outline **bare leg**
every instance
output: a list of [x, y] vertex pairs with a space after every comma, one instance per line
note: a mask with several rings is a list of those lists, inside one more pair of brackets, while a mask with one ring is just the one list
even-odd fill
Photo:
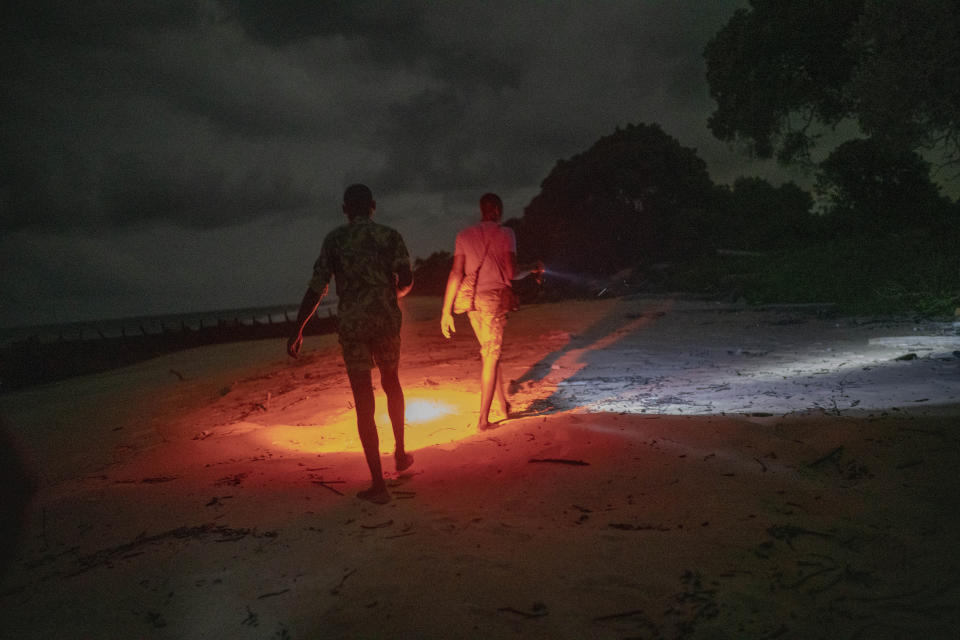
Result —
[[489, 426], [489, 414], [492, 403], [495, 397], [502, 412], [506, 416], [508, 410], [503, 388], [499, 349], [495, 357], [486, 354], [487, 349], [495, 345], [490, 343], [497, 340], [496, 331], [502, 331], [502, 318], [496, 318], [483, 315], [479, 312], [470, 312], [469, 316], [470, 322], [481, 348], [482, 367], [481, 372], [481, 402], [480, 415], [478, 419], [478, 430], [486, 430]]
[[358, 493], [359, 498], [382, 504], [390, 499], [382, 473], [379, 449], [379, 440], [374, 416], [375, 410], [375, 403], [372, 385], [371, 372], [367, 370], [362, 372], [348, 372], [355, 403], [359, 435], [372, 480], [371, 488]]
[[405, 452], [405, 442], [404, 438], [405, 428], [405, 399], [396, 368], [388, 369], [380, 368], [381, 384], [387, 397], [388, 411], [395, 440], [395, 455], [396, 471], [402, 471], [410, 467], [413, 463], [413, 456]]
[[505, 418], [509, 417], [510, 409], [509, 403], [506, 399], [506, 395], [504, 389], [504, 385], [502, 371], [502, 367], [499, 359], [496, 370], [496, 379], [494, 387], [494, 398], [501, 413]]
[[481, 384], [481, 403], [480, 414], [478, 422], [478, 430], [486, 430], [489, 426], [489, 413], [497, 384], [497, 373], [499, 366], [499, 358], [486, 357], [482, 357]]

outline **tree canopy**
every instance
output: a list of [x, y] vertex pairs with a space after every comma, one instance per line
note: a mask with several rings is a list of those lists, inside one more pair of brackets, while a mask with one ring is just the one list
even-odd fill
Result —
[[719, 140], [744, 142], [753, 154], [765, 158], [775, 156], [784, 163], [808, 161], [810, 150], [824, 130], [849, 119], [870, 137], [886, 139], [906, 149], [939, 147], [950, 161], [960, 162], [960, 54], [960, 0], [917, 2], [913, 0], [751, 0], [751, 8], [739, 10], [705, 47], [708, 83], [717, 107], [707, 124]]
[[722, 202], [721, 209], [724, 213], [718, 235], [725, 249], [756, 251], [778, 250], [797, 246], [815, 240], [819, 221], [813, 212], [813, 197], [794, 183], [786, 183], [776, 188], [764, 179], [753, 177], [742, 177], [737, 179]]
[[817, 177], [818, 190], [829, 196], [832, 206], [827, 213], [841, 229], [859, 234], [894, 232], [907, 226], [927, 226], [948, 210], [950, 203], [939, 194], [939, 188], [930, 180], [930, 164], [915, 152], [885, 140], [871, 138], [850, 140], [841, 144], [820, 166]]
[[520, 225], [519, 250], [522, 257], [543, 259], [549, 264], [565, 266], [596, 274], [609, 274], [630, 266], [679, 257], [693, 257], [704, 250], [710, 234], [706, 229], [716, 192], [705, 165], [693, 149], [686, 148], [655, 124], [638, 124], [628, 126], [600, 139], [586, 151], [567, 160], [560, 160], [543, 182], [539, 193], [525, 209]]

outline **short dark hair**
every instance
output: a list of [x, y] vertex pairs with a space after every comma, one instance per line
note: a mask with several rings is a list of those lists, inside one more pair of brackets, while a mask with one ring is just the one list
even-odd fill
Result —
[[343, 197], [343, 203], [348, 216], [352, 217], [358, 215], [368, 215], [373, 201], [373, 194], [369, 187], [363, 184], [353, 184], [346, 188]]
[[480, 208], [484, 218], [494, 217], [494, 212], [503, 213], [503, 204], [501, 199], [496, 193], [485, 193], [480, 199]]

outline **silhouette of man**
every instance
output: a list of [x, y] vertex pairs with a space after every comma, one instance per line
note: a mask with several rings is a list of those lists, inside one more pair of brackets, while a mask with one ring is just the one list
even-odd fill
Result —
[[381, 505], [391, 499], [382, 474], [371, 371], [375, 363], [380, 372], [381, 385], [387, 397], [388, 412], [395, 440], [395, 462], [397, 471], [403, 471], [413, 465], [413, 456], [405, 452], [404, 443], [405, 400], [398, 375], [400, 344], [401, 313], [397, 300], [409, 292], [413, 283], [409, 255], [401, 235], [393, 229], [373, 222], [371, 218], [376, 207], [371, 190], [363, 184], [354, 184], [345, 189], [342, 208], [349, 222], [333, 230], [326, 236], [298, 313], [296, 333], [289, 338], [287, 350], [290, 356], [297, 357], [302, 345], [304, 329], [328, 290], [331, 276], [335, 278], [338, 300], [339, 340], [355, 403], [358, 431], [372, 479], [371, 487], [356, 494], [360, 498]]
[[[516, 240], [513, 230], [500, 224], [503, 212], [502, 200], [497, 194], [487, 193], [480, 198], [481, 222], [462, 230], [456, 237], [453, 265], [448, 277], [441, 317], [441, 333], [448, 339], [456, 331], [452, 314], [454, 301], [462, 280], [468, 274], [477, 273], [474, 303], [474, 310], [468, 311], [468, 318], [479, 343], [482, 364], [481, 377], [481, 403], [477, 429], [483, 431], [490, 427], [489, 415], [493, 400], [504, 418], [509, 417], [510, 407], [503, 390], [503, 378], [500, 366], [504, 331], [509, 310], [504, 304], [506, 290], [511, 289], [516, 269]], [[539, 264], [529, 272], [537, 273], [543, 269]]]

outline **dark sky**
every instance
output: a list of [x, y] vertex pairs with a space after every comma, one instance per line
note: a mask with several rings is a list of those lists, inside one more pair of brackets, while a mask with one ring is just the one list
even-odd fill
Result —
[[507, 217], [518, 217], [556, 161], [582, 151], [621, 124], [655, 122], [707, 160], [714, 181], [727, 184], [740, 175], [801, 180], [766, 163], [754, 163], [711, 137], [704, 122], [713, 107], [704, 78], [703, 46], [745, 0], [650, 0], [635, 2], [313, 2], [162, 1], [70, 2], [46, 0], [4, 5], [3, 13], [0, 186], [0, 326], [298, 302], [324, 235], [344, 220], [338, 204], [343, 188], [355, 180], [370, 184], [380, 205], [375, 219], [401, 230], [414, 257], [451, 249], [456, 231], [477, 218], [476, 200], [489, 189], [504, 196]]

